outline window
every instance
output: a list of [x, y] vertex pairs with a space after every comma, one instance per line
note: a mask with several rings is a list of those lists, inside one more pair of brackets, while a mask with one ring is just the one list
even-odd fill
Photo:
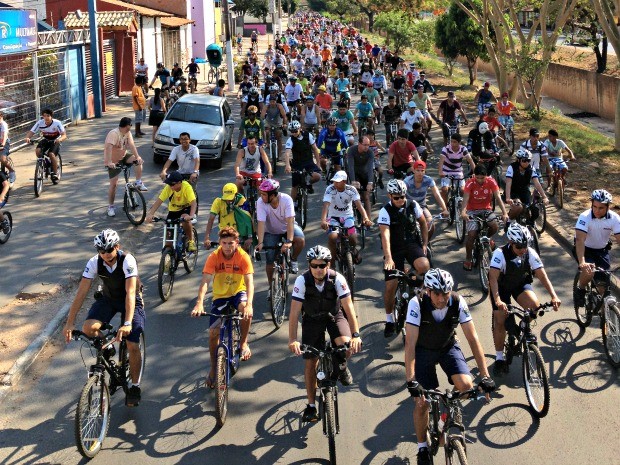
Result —
[[219, 106], [205, 105], [199, 105], [177, 101], [168, 114], [165, 120], [176, 121], [180, 121], [218, 126], [222, 126], [223, 124], [221, 112]]

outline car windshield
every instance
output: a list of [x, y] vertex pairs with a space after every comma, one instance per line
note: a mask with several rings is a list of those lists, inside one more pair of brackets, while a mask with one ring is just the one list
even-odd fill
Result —
[[168, 121], [182, 121], [186, 122], [219, 126], [223, 125], [222, 119], [219, 107], [215, 106], [193, 104], [189, 103], [177, 102], [171, 109], [166, 118]]

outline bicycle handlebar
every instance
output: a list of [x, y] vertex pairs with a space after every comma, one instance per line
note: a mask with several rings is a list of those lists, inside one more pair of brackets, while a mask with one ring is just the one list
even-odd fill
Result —
[[546, 311], [550, 311], [549, 308], [553, 308], [553, 303], [549, 302], [538, 305], [538, 307], [531, 309], [524, 309], [516, 305], [508, 304], [507, 306], [509, 313], [518, 314], [529, 315], [533, 317], [537, 316], [543, 316]]
[[327, 353], [335, 353], [347, 351], [350, 347], [350, 343], [348, 342], [335, 348], [331, 345], [327, 348], [320, 350], [312, 346], [305, 344], [301, 344], [301, 349], [302, 353], [309, 353], [318, 357], [320, 357]]
[[216, 314], [209, 312], [205, 312], [200, 314], [200, 316], [213, 316], [218, 318], [222, 318], [233, 319], [242, 320], [243, 318], [239, 312], [237, 311], [231, 313]]

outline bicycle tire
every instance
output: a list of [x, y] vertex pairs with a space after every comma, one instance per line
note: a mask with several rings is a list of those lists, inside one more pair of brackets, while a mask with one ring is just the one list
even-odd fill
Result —
[[[194, 271], [197, 261], [199, 253], [199, 249], [197, 248], [196, 252], [189, 254], [186, 252], [183, 259], [183, 264], [185, 269], [188, 274]], [[192, 227], [193, 235], [195, 242], [198, 237], [195, 227]]]
[[528, 343], [522, 357], [522, 372], [525, 392], [529, 404], [533, 411], [533, 414], [538, 418], [544, 418], [548, 413], [550, 405], [550, 392], [547, 369], [544, 364], [544, 360], [538, 347], [532, 343]]
[[458, 243], [463, 243], [466, 235], [466, 221], [460, 216], [460, 212], [462, 207], [462, 201], [459, 200], [456, 204], [455, 213], [455, 228], [456, 238]]
[[[121, 343], [119, 349], [119, 364], [122, 368], [122, 374], [127, 382], [131, 381], [130, 377], [129, 364], [129, 353], [126, 344]], [[143, 376], [146, 363], [146, 345], [144, 332], [141, 332], [139, 338], [138, 346], [141, 356], [141, 360], [140, 371], [137, 385], [140, 384]]]
[[455, 219], [455, 218], [459, 216], [455, 210], [454, 204], [455, 205], [454, 199], [450, 194], [448, 202], [448, 208], [450, 215], [449, 214], [448, 225], [450, 226], [454, 223]]
[[139, 226], [144, 222], [146, 215], [146, 202], [144, 196], [141, 191], [133, 187], [128, 187], [125, 192], [124, 199], [124, 211], [130, 223], [135, 226]]
[[507, 137], [510, 151], [510, 155], [514, 154], [515, 147], [515, 143], [514, 132], [512, 128], [510, 128], [509, 131], [509, 137]]
[[299, 201], [300, 226], [304, 231], [307, 223], [307, 198], [308, 194], [304, 189], [303, 193], [298, 192], [298, 196], [300, 196]]
[[[582, 307], [578, 306], [575, 302], [575, 298], [573, 296], [573, 301], [574, 309], [577, 323], [580, 328], [584, 329], [588, 327], [592, 321], [593, 315], [591, 308], [589, 308], [587, 304]], [[579, 270], [575, 276], [573, 282], [573, 295], [575, 295], [576, 289], [580, 274]], [[588, 293], [590, 288], [589, 284], [586, 291], [586, 296]]]
[[536, 252], [536, 253], [540, 255], [540, 251], [539, 240], [538, 235], [535, 228], [532, 226], [528, 225], [527, 228], [530, 233], [531, 238], [530, 245]]
[[34, 180], [34, 195], [38, 198], [41, 194], [43, 190], [44, 169], [41, 161], [37, 160], [35, 167]]
[[166, 302], [171, 296], [174, 283], [174, 271], [175, 260], [174, 251], [168, 248], [166, 248], [162, 253], [158, 270], [158, 289], [159, 295], [162, 301]]
[[557, 188], [556, 180], [555, 180], [553, 175], [549, 176], [547, 176], [547, 177], [549, 181], [549, 195], [554, 196], [555, 196]]
[[489, 275], [488, 277], [490, 262], [491, 262], [492, 252], [491, 248], [489, 244], [482, 244], [481, 247], [479, 261], [478, 265], [479, 267], [479, 274], [482, 291], [486, 294], [488, 292], [489, 284]]
[[620, 368], [620, 311], [617, 304], [611, 304], [605, 309], [603, 309], [601, 322], [602, 338], [604, 349], [609, 362], [614, 368]]
[[280, 276], [280, 272], [278, 272], [273, 275], [270, 286], [271, 292], [271, 297], [270, 308], [272, 316], [272, 320], [276, 329], [280, 328], [284, 320], [284, 316], [286, 307], [286, 291], [283, 287], [284, 283], [283, 284], [284, 276]]
[[4, 211], [3, 213], [5, 217], [6, 221], [7, 219], [9, 223], [9, 229], [8, 233], [4, 233], [1, 228], [0, 230], [0, 244], [3, 244], [7, 242], [12, 232], [13, 224], [12, 214], [8, 211]]
[[272, 140], [270, 146], [271, 164], [272, 170], [272, 174], [275, 175], [277, 174], [277, 169], [278, 153], [277, 142], [273, 141]]
[[208, 83], [211, 84], [213, 83], [215, 78], [215, 74], [213, 70], [213, 68], [211, 68], [208, 72]]
[[57, 161], [57, 169], [56, 171], [57, 175], [56, 179], [52, 179], [52, 184], [56, 185], [57, 184], [59, 183], [62, 178], [62, 172], [63, 168], [62, 161], [62, 156], [59, 154], [56, 155]]
[[351, 252], [347, 251], [342, 264], [343, 269], [343, 273], [342, 273], [346, 280], [349, 286], [352, 300], [354, 300], [355, 278], [355, 270], [354, 266]]
[[336, 452], [336, 446], [335, 439], [337, 432], [334, 393], [329, 390], [324, 393], [325, 398], [324, 403], [325, 409], [326, 435], [328, 439], [330, 465], [337, 465]]
[[558, 207], [559, 209], [563, 209], [564, 205], [564, 196], [565, 192], [564, 185], [564, 180], [560, 178], [557, 182], [557, 195]]
[[74, 433], [77, 447], [80, 454], [86, 458], [91, 459], [95, 457], [101, 449], [103, 442], [107, 435], [110, 419], [110, 394], [103, 374], [97, 374], [90, 377], [81, 392], [76, 409]]
[[240, 362], [241, 348], [240, 344], [241, 336], [240, 324], [238, 320], [234, 320], [231, 322], [232, 326], [232, 341], [231, 345], [233, 352], [232, 358], [230, 361], [231, 377], [235, 375], [238, 370]]
[[547, 216], [546, 207], [542, 199], [538, 198], [536, 202], [536, 206], [537, 206], [539, 210], [539, 214], [534, 222], [534, 226], [539, 236], [545, 231], [546, 225], [546, 218]]
[[468, 465], [468, 463], [465, 449], [461, 440], [459, 437], [452, 437], [448, 440], [449, 444], [445, 449], [446, 461], [447, 465], [457, 464], [464, 465]]
[[227, 418], [228, 399], [227, 364], [228, 366], [226, 350], [223, 346], [217, 348], [216, 363], [216, 382], [215, 386], [216, 394], [216, 421], [218, 426], [223, 426]]

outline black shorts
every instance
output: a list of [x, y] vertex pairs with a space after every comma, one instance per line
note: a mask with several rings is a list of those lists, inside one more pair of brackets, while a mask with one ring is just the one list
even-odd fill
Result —
[[355, 181], [357, 181], [360, 185], [360, 191], [365, 191], [370, 180], [368, 178], [367, 173], [360, 173], [354, 172], [355, 177]]
[[191, 210], [191, 207], [187, 207], [183, 209], [178, 211], [169, 211], [167, 217], [167, 219], [174, 220], [180, 219], [183, 214], [185, 214], [189, 215]]
[[55, 144], [53, 139], [49, 139], [43, 138], [38, 143], [36, 148], [41, 150], [42, 153], [47, 151], [49, 149], [49, 153], [58, 154], [60, 149], [60, 144]]
[[[611, 257], [608, 248], [596, 249], [585, 247], [584, 256], [586, 263], [592, 263], [601, 269], [608, 270], [611, 268]], [[611, 277], [609, 274], [598, 272], [594, 272], [594, 280], [598, 282], [609, 282]], [[573, 245], [572, 253], [574, 258], [577, 259], [575, 248]]]
[[[319, 167], [313, 162], [308, 162], [307, 164], [299, 166], [292, 166], [293, 171], [305, 171], [311, 174], [315, 172], [320, 173], [321, 171]], [[302, 175], [299, 173], [292, 173], [292, 187], [296, 187], [300, 185], [302, 181]]]
[[[309, 345], [317, 349], [321, 350], [325, 348], [325, 331], [327, 331], [333, 345], [335, 339], [342, 336], [351, 337], [351, 332], [349, 324], [342, 310], [339, 310], [335, 316], [326, 317], [325, 319], [313, 319], [305, 317], [302, 318], [302, 344]], [[309, 359], [314, 358], [313, 354], [304, 354], [302, 358]]]
[[[404, 271], [405, 260], [412, 266], [417, 258], [425, 257], [421, 245], [417, 242], [405, 244], [403, 248], [398, 251], [392, 251], [392, 258], [395, 264], [395, 269], [397, 270]], [[389, 281], [397, 278], [397, 277], [393, 270], [384, 270], [385, 281]]]

